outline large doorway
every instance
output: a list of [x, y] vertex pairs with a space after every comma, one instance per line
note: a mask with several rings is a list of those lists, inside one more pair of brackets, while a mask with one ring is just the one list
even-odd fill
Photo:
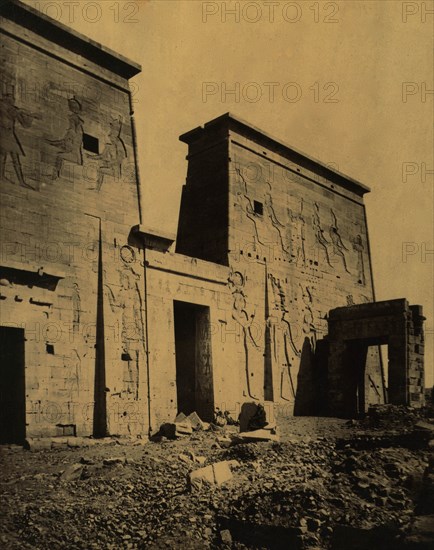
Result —
[[209, 421], [213, 419], [214, 407], [210, 320], [209, 308], [185, 302], [174, 301], [175, 352], [176, 358], [176, 375], [178, 412], [182, 412], [187, 415], [196, 411], [203, 421]]
[[24, 330], [10, 327], [0, 327], [0, 443], [13, 443], [22, 444], [26, 435], [25, 421], [25, 371], [24, 348]]

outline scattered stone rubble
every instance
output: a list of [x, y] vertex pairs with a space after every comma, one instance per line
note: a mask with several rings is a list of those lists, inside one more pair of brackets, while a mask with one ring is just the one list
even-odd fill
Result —
[[[270, 440], [245, 441], [241, 438], [240, 425], [208, 426], [180, 417], [173, 424], [192, 424], [188, 435], [176, 427], [173, 440], [163, 436], [153, 442], [114, 440], [71, 447], [49, 445], [35, 453], [13, 446], [1, 449], [1, 508], [0, 547], [13, 549], [64, 547], [75, 549], [161, 548], [308, 549], [391, 549], [406, 550], [432, 548], [434, 540], [434, 434], [434, 420], [413, 411], [377, 411], [369, 415], [382, 415], [383, 428], [368, 426], [369, 418], [359, 422], [306, 418], [290, 419], [300, 434], [309, 433], [309, 441], [303, 436], [281, 437], [281, 442], [273, 440], [275, 427], [266, 431]], [[423, 445], [406, 447], [405, 442], [380, 445], [397, 430], [395, 421], [386, 421], [386, 415], [404, 415], [403, 432], [422, 437]], [[354, 445], [356, 441], [365, 441], [365, 446]], [[279, 422], [279, 429], [285, 434], [285, 426]]]

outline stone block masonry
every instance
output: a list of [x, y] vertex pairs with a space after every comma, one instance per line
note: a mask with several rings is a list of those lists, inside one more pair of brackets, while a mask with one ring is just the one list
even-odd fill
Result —
[[[348, 308], [350, 312], [381, 309], [375, 302], [368, 232], [363, 197], [368, 187], [268, 135], [229, 113], [180, 136], [188, 146], [187, 180], [183, 189], [177, 235], [166, 235], [148, 226], [140, 205], [141, 184], [138, 177], [134, 124], [129, 80], [141, 70], [139, 65], [71, 30], [16, 0], [1, 3], [0, 12], [2, 74], [0, 78], [0, 218], [1, 240], [0, 273], [0, 382], [0, 442], [22, 442], [25, 437], [140, 436], [156, 433], [161, 424], [173, 422], [178, 413], [197, 413], [204, 422], [212, 421], [216, 407], [236, 419], [244, 402], [263, 403], [270, 419], [277, 405], [282, 415], [336, 414], [351, 415], [388, 399], [378, 337], [362, 349], [335, 335], [338, 308]], [[389, 332], [389, 398], [398, 403], [423, 404], [423, 318], [421, 308], [400, 301], [403, 310], [393, 321], [399, 329]], [[348, 364], [350, 375], [336, 364], [348, 352], [357, 366]], [[344, 325], [363, 331], [377, 322], [360, 325], [350, 314]], [[351, 392], [344, 386], [350, 377]]]

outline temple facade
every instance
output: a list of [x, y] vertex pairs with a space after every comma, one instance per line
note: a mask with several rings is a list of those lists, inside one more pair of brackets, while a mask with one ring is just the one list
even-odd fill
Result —
[[[380, 335], [372, 318], [377, 315], [364, 201], [368, 187], [274, 138], [228, 113], [179, 137], [188, 147], [187, 181], [183, 189], [177, 235], [168, 235], [148, 226], [140, 201], [140, 189], [147, 184], [145, 168], [139, 181], [132, 103], [128, 80], [140, 71], [140, 66], [15, 0], [0, 7], [2, 65], [0, 106], [1, 202], [0, 315], [1, 361], [1, 441], [14, 442], [29, 437], [65, 435], [118, 435], [147, 436], [178, 413], [196, 411], [205, 420], [211, 420], [216, 407], [237, 414], [244, 401], [257, 401], [293, 414], [334, 414], [348, 416], [363, 413], [369, 404], [392, 401], [415, 406], [423, 404], [423, 317], [421, 308], [402, 302], [393, 310], [402, 322], [397, 329]], [[358, 332], [339, 338], [330, 326], [338, 308], [357, 312], [361, 306], [369, 329], [357, 361], [346, 360], [345, 368], [353, 373], [350, 384], [336, 363], [340, 350], [358, 338]], [[384, 365], [378, 347], [401, 335], [405, 339], [397, 367]], [[400, 388], [388, 395], [387, 385]], [[341, 394], [350, 394], [344, 406]]]

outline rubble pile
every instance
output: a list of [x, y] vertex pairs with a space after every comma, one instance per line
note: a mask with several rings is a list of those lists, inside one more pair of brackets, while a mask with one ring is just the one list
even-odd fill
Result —
[[378, 405], [370, 406], [366, 417], [360, 421], [360, 426], [369, 429], [375, 429], [385, 431], [396, 431], [401, 433], [407, 431], [411, 431], [416, 423], [420, 421], [424, 415], [424, 411], [420, 409], [415, 409], [405, 406], [388, 404], [386, 405]]
[[[95, 548], [192, 549], [215, 548], [313, 549], [347, 550], [353, 548], [411, 549], [432, 547], [433, 537], [430, 533], [434, 511], [434, 460], [432, 448], [379, 447], [372, 449], [356, 449], [350, 442], [357, 439], [360, 426], [351, 427], [352, 434], [343, 445], [341, 422], [336, 421], [334, 436], [330, 419], [323, 419], [327, 426], [327, 437], [322, 436], [321, 421], [299, 418], [290, 422], [299, 424], [300, 434], [311, 428], [310, 441], [294, 437], [290, 440], [274, 441], [270, 429], [268, 441], [247, 441], [239, 438], [239, 428], [233, 424], [201, 426], [197, 423], [189, 434], [180, 433], [170, 440], [164, 436], [146, 444], [129, 441], [71, 448], [57, 447], [31, 452], [15, 447], [1, 449], [1, 509], [0, 546], [7, 548], [43, 548], [65, 546], [74, 549]], [[184, 417], [174, 423], [189, 424]]]

